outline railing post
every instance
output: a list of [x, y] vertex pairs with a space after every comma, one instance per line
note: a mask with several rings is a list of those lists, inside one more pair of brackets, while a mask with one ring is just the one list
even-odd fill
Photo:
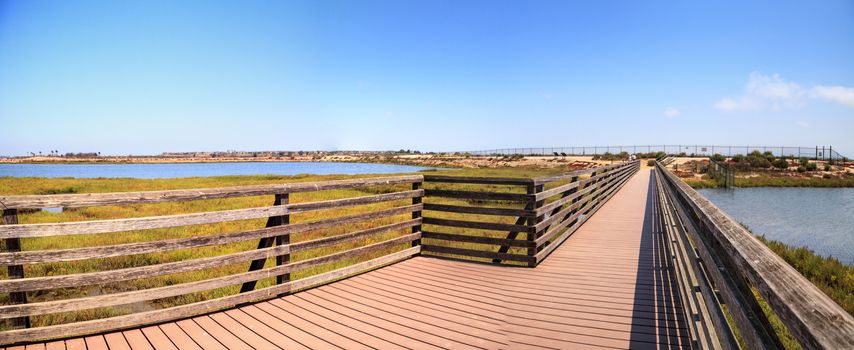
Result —
[[[283, 194], [277, 194], [274, 205], [287, 205], [289, 202], [289, 196], [288, 192]], [[290, 251], [286, 254], [276, 256], [276, 265], [278, 266], [290, 263]], [[281, 216], [276, 217], [278, 222], [274, 222], [273, 226], [289, 225], [290, 221], [290, 214], [286, 214]], [[290, 244], [290, 234], [276, 236], [276, 245], [278, 246]], [[290, 273], [276, 276], [276, 284], [281, 284], [289, 282], [291, 279]]]
[[[418, 190], [422, 189], [423, 181], [412, 182], [411, 190]], [[411, 219], [420, 219], [422, 216], [422, 210], [412, 211]], [[423, 196], [412, 197], [412, 205], [422, 204], [423, 200]], [[421, 232], [421, 223], [412, 227], [411, 230], [412, 233]], [[412, 241], [411, 246], [413, 247], [421, 245], [421, 238]]]
[[[527, 234], [527, 239], [532, 245], [527, 248], [527, 255], [533, 259], [537, 253], [537, 247], [533, 244], [538, 237], [538, 232], [533, 228], [545, 218], [545, 214], [527, 219], [527, 224], [530, 228]], [[534, 195], [544, 190], [544, 184], [531, 184], [527, 185], [527, 193], [530, 195]], [[545, 199], [536, 202], [532, 199], [528, 206], [532, 210], [536, 210], [544, 205]], [[535, 267], [537, 264], [536, 259], [528, 262], [528, 267]]]
[[[30, 328], [30, 322], [29, 317], [19, 317], [9, 319], [8, 322], [10, 329]], [[8, 279], [17, 279], [24, 278], [24, 271], [22, 265], [7, 265]], [[9, 225], [13, 225], [18, 224], [17, 209], [3, 209], [4, 224]], [[20, 238], [9, 238], [5, 240], [5, 247], [4, 251], [9, 252], [17, 252], [21, 251]], [[27, 304], [26, 292], [11, 292], [9, 298], [11, 304]]]
[[[260, 239], [257, 249], [262, 249], [271, 247], [274, 243], [277, 245], [289, 244], [289, 234], [274, 236]], [[265, 226], [266, 228], [289, 224], [289, 215], [269, 217]], [[264, 268], [267, 260], [265, 257], [251, 261], [248, 271], [255, 271]], [[281, 205], [287, 205], [289, 201], [289, 193], [275, 194], [274, 206]], [[257, 281], [244, 282], [239, 293], [244, 293], [254, 290], [257, 283]], [[277, 265], [288, 263], [290, 260], [290, 253], [275, 257]], [[288, 273], [276, 277], [276, 283], [283, 283], [290, 280], [290, 274]]]

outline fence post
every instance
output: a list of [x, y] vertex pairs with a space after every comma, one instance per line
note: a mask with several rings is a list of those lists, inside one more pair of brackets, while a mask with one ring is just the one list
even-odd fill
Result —
[[[418, 190], [422, 189], [423, 180], [421, 181], [413, 182], [411, 189], [414, 190]], [[422, 210], [412, 211], [411, 219], [420, 219], [422, 216]], [[412, 205], [422, 204], [422, 196], [412, 197]], [[414, 233], [420, 232], [423, 225], [419, 224], [411, 227], [411, 232]], [[413, 247], [421, 245], [421, 238], [412, 241], [411, 246]]]
[[[262, 249], [271, 247], [274, 243], [277, 245], [288, 244], [290, 240], [288, 234], [278, 236], [265, 238], [260, 239], [257, 249]], [[265, 226], [267, 228], [289, 223], [289, 215], [269, 217]], [[263, 269], [267, 259], [265, 257], [251, 261], [248, 271], [254, 271]], [[287, 205], [289, 200], [289, 194], [275, 194], [275, 200], [273, 205]], [[254, 290], [258, 281], [244, 282], [240, 290], [240, 294]], [[290, 260], [290, 253], [284, 255], [276, 256], [277, 265], [281, 263], [288, 263]], [[276, 283], [282, 283], [290, 280], [290, 273], [276, 276]]]
[[[536, 225], [544, 220], [545, 214], [527, 219], [527, 225], [531, 228], [527, 235], [527, 241], [533, 243], [538, 238], [538, 234], [534, 228]], [[527, 187], [527, 193], [530, 195], [534, 195], [544, 190], [544, 184], [535, 185], [530, 183]], [[535, 210], [541, 207], [545, 203], [545, 199], [538, 201], [529, 203], [528, 207], [532, 210]], [[537, 247], [533, 245], [528, 247], [527, 252], [527, 256], [534, 258], [537, 253]], [[535, 261], [530, 261], [528, 264], [529, 267], [535, 267], [538, 263]]]
[[[283, 194], [277, 194], [274, 205], [289, 205], [289, 196], [288, 192]], [[276, 217], [274, 226], [288, 225], [290, 222], [290, 214], [286, 214], [281, 216]], [[276, 246], [286, 245], [290, 244], [290, 234], [276, 236]], [[276, 255], [276, 265], [278, 266], [290, 263], [290, 253], [283, 255]], [[291, 278], [290, 273], [276, 276], [276, 284], [281, 284], [289, 282]]]
[[[22, 317], [12, 318], [7, 321], [10, 329], [30, 328], [30, 321], [28, 316]], [[24, 278], [24, 271], [22, 265], [7, 265], [8, 279], [17, 279]], [[4, 224], [9, 225], [13, 225], [18, 224], [17, 209], [3, 209]], [[21, 251], [20, 238], [7, 238], [5, 241], [5, 247], [4, 251], [9, 252], [17, 252]], [[11, 304], [27, 304], [26, 292], [11, 292], [9, 298]]]

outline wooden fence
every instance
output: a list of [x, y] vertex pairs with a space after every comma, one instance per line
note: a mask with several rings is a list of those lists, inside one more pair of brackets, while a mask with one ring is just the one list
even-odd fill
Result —
[[[424, 176], [426, 195], [422, 251], [427, 254], [486, 261], [519, 263], [534, 267], [542, 261], [611, 197], [639, 168], [639, 161], [632, 161], [598, 168], [539, 178], [498, 178], [439, 176]], [[446, 203], [449, 199], [457, 201], [451, 204]]]
[[[765, 302], [798, 341], [807, 349], [854, 349], [854, 318], [749, 232], [669, 171], [661, 163], [657, 163], [656, 170], [665, 201], [672, 209], [666, 217], [668, 223], [682, 232], [674, 236], [674, 258], [684, 259], [687, 264], [677, 265], [676, 272], [680, 280], [688, 284], [684, 298], [690, 320], [708, 319], [715, 325], [716, 339], [722, 348], [735, 348], [736, 332], [750, 349], [782, 348], [782, 344], [761, 304]], [[732, 326], [726, 319], [722, 305], [725, 305], [732, 318]]]
[[[407, 258], [420, 252], [422, 175], [221, 188], [121, 193], [7, 196], [0, 197], [4, 210], [5, 225], [0, 225], [0, 237], [5, 243], [5, 251], [0, 253], [0, 264], [7, 266], [8, 279], [0, 280], [0, 293], [9, 293], [9, 303], [0, 307], [0, 318], [9, 320], [10, 328], [0, 333], [0, 344], [85, 334], [177, 319], [284, 294], [331, 281]], [[270, 206], [209, 212], [108, 220], [37, 224], [17, 224], [17, 212], [22, 209], [57, 207], [72, 208], [218, 199], [275, 195], [275, 202]], [[59, 240], [68, 239], [75, 235], [113, 234], [120, 235], [129, 231], [160, 229], [238, 221], [267, 218], [266, 228], [244, 232], [231, 232], [120, 244], [61, 249], [21, 251], [21, 240], [43, 237]], [[25, 276], [26, 266], [136, 256], [182, 250], [194, 250], [242, 243], [258, 242], [257, 249], [245, 249], [218, 255], [164, 262], [153, 259], [154, 263], [124, 268], [66, 274], [59, 273], [40, 276]], [[27, 303], [27, 295], [43, 295], [53, 290], [94, 286], [197, 271], [220, 269], [231, 265], [238, 269], [192, 281], [110, 293]], [[121, 315], [31, 328], [30, 318], [41, 315], [71, 313], [97, 309], [143, 304], [161, 299], [214, 291], [220, 292], [193, 302], [141, 312], [131, 309]], [[295, 203], [290, 203], [290, 194], [348, 189], [378, 189], [361, 196]], [[304, 213], [324, 214], [324, 219], [291, 223], [292, 216]], [[267, 261], [273, 259], [276, 266], [264, 268]], [[306, 258], [290, 260], [293, 254], [301, 254]], [[303, 278], [290, 279], [298, 272]]]

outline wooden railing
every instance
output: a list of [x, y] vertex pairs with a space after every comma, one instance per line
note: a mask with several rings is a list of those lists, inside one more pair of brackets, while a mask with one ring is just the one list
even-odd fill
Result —
[[[702, 304], [689, 302], [685, 305], [695, 305], [689, 319], [695, 322], [706, 318], [715, 325], [717, 347], [731, 348], [736, 346], [734, 339], [741, 338], [750, 349], [782, 348], [781, 342], [761, 304], [767, 303], [773, 313], [806, 349], [854, 349], [854, 318], [749, 232], [669, 171], [659, 162], [656, 167], [663, 192], [667, 197], [665, 202], [672, 206], [667, 222], [683, 233], [672, 237], [681, 240], [674, 245], [676, 253], [682, 256], [689, 262], [676, 271], [689, 286], [691, 300], [703, 300]], [[732, 316], [732, 326], [726, 320], [724, 309]]]
[[[455, 177], [421, 175], [218, 188], [116, 193], [0, 196], [5, 221], [0, 230], [4, 250], [0, 252], [0, 265], [7, 266], [7, 278], [0, 280], [0, 293], [9, 296], [0, 306], [0, 319], [8, 321], [0, 333], [0, 344], [5, 344], [101, 332], [169, 321], [283, 295], [405, 259], [420, 253], [494, 262], [536, 266], [610, 198], [640, 167], [636, 161], [541, 178], [523, 179]], [[18, 212], [59, 207], [83, 217], [92, 214], [84, 210], [127, 208], [144, 212], [156, 203], [183, 202], [178, 208], [208, 208], [198, 201], [212, 201], [225, 210], [112, 219], [46, 223], [18, 223]], [[234, 200], [249, 200], [236, 210]], [[421, 233], [422, 223], [431, 229]], [[260, 203], [245, 209], [246, 203]]]
[[[0, 281], [0, 293], [9, 293], [8, 302], [0, 307], [0, 318], [9, 320], [7, 330], [0, 332], [0, 344], [85, 334], [161, 322], [204, 313], [296, 291], [401, 260], [419, 253], [421, 199], [425, 191], [421, 189], [422, 175], [222, 188], [120, 193], [7, 196], [0, 197], [4, 210], [5, 225], [0, 225], [0, 235], [6, 251], [0, 252], [0, 263], [8, 268], [8, 278]], [[203, 200], [275, 195], [273, 206], [150, 217], [56, 223], [18, 224], [18, 210], [55, 207], [70, 208]], [[130, 231], [163, 229], [247, 220], [268, 219], [265, 228], [241, 232], [227, 232], [118, 244], [43, 250], [21, 249], [22, 240], [45, 238], [64, 240], [83, 235], [111, 234], [120, 237]], [[78, 313], [92, 310], [140, 304], [212, 291], [216, 292], [192, 302], [146, 311], [130, 308], [121, 315], [31, 328], [30, 319], [42, 315]], [[176, 283], [154, 283], [148, 288], [129, 287], [114, 293], [104, 294], [101, 288], [95, 294], [27, 302], [27, 295], [50, 295], [51, 291], [118, 283], [199, 271], [209, 271], [202, 278]], [[63, 274], [60, 267], [57, 272], [38, 276], [25, 275], [31, 266], [127, 257], [148, 257], [150, 262], [122, 268]], [[190, 252], [215, 247], [223, 247], [208, 256], [162, 261], [152, 255], [181, 250]], [[322, 197], [320, 191], [346, 190], [349, 197], [291, 203], [290, 194], [305, 193], [308, 199]], [[323, 217], [318, 220], [298, 220], [301, 213]], [[265, 262], [275, 258], [275, 266], [264, 268]], [[162, 231], [150, 232], [146, 237], [155, 237]], [[333, 197], [341, 197], [341, 193], [332, 192]], [[257, 240], [257, 250], [251, 248]]]
[[639, 168], [639, 160], [558, 175], [538, 178], [501, 178], [438, 176], [425, 176], [426, 199], [423, 236], [425, 240], [421, 250], [428, 254], [486, 261], [519, 263], [534, 266], [541, 262], [611, 197]]

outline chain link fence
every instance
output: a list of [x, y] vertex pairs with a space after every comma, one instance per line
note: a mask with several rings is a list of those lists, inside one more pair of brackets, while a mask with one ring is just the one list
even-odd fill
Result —
[[719, 154], [729, 157], [736, 155], [746, 155], [755, 151], [762, 153], [771, 152], [775, 157], [798, 158], [804, 157], [816, 160], [840, 161], [846, 158], [829, 146], [800, 147], [784, 146], [725, 146], [703, 145], [630, 145], [628, 146], [585, 146], [563, 147], [517, 148], [510, 148], [463, 152], [457, 152], [461, 154], [468, 154], [482, 156], [510, 156], [514, 155], [533, 156], [569, 156], [602, 155], [606, 153], [615, 154], [626, 152], [630, 154], [662, 152], [666, 154], [703, 157]]

